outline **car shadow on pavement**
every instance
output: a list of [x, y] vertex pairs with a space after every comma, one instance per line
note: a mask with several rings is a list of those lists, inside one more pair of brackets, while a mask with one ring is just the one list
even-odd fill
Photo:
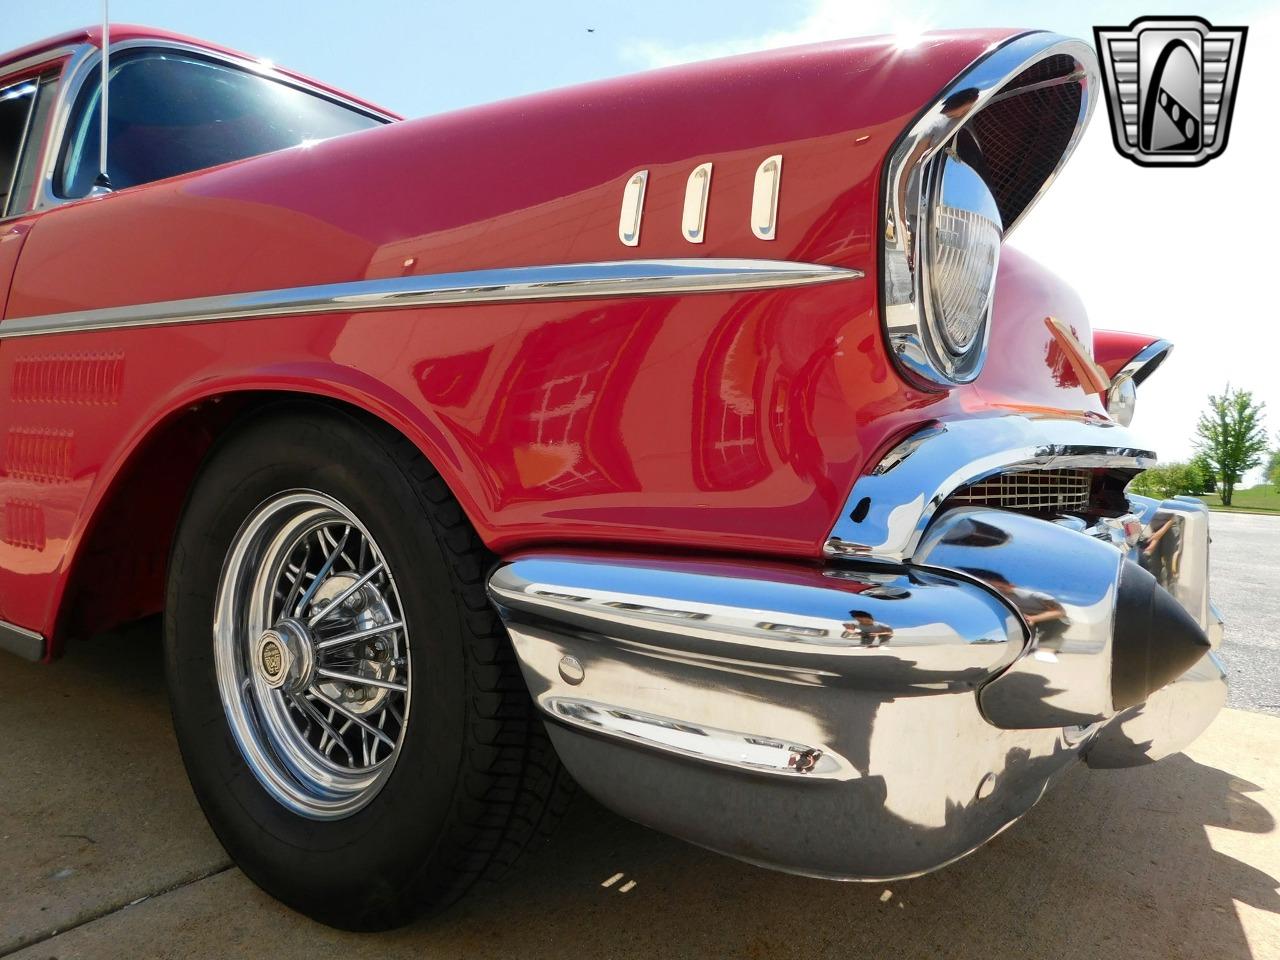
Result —
[[[504, 882], [478, 890], [447, 911], [403, 930], [377, 935], [346, 934], [322, 927], [279, 905], [235, 871], [212, 871], [209, 832], [190, 797], [170, 730], [145, 734], [137, 725], [165, 724], [158, 630], [155, 624], [78, 646], [54, 669], [21, 666], [21, 684], [0, 673], [0, 688], [27, 691], [36, 709], [4, 713], [11, 734], [0, 763], [37, 765], [50, 779], [81, 784], [83, 760], [59, 741], [91, 725], [95, 740], [155, 754], [145, 779], [131, 766], [101, 764], [93, 769], [93, 789], [58, 793], [62, 821], [75, 823], [75, 803], [118, 826], [114, 849], [97, 849], [121, 874], [176, 878], [138, 905], [119, 910], [110, 876], [101, 876], [101, 910], [83, 910], [77, 928], [51, 939], [41, 936], [24, 956], [269, 956], [273, 959], [342, 953], [346, 957], [777, 957], [1041, 957], [1261, 959], [1280, 944], [1280, 897], [1277, 893], [1280, 853], [1275, 831], [1280, 789], [1263, 757], [1280, 747], [1280, 723], [1274, 739], [1247, 756], [1234, 750], [1238, 735], [1213, 727], [1193, 752], [1136, 770], [1072, 770], [1024, 819], [969, 857], [933, 875], [891, 883], [841, 884], [777, 874], [716, 855], [625, 821], [580, 794], [557, 834], [528, 857]], [[6, 838], [11, 897], [49, 896], [48, 862], [36, 864], [11, 844], [36, 842], [28, 829]], [[165, 845], [129, 844], [130, 830], [145, 828], [137, 800], [144, 781], [147, 804], [170, 795]], [[1218, 720], [1246, 724], [1253, 715], [1234, 713]], [[67, 721], [48, 722], [54, 710], [73, 713]], [[1264, 791], [1235, 770], [1270, 784]], [[795, 828], [822, 831], [822, 824], [797, 824]], [[155, 865], [163, 857], [192, 860]]]

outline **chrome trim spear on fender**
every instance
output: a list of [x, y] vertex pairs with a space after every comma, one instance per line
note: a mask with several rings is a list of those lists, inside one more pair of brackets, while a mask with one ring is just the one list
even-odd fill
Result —
[[416, 276], [394, 277], [196, 298], [9, 319], [0, 324], [0, 339], [111, 329], [227, 321], [275, 316], [361, 312], [402, 308], [508, 302], [765, 290], [863, 278], [862, 270], [790, 261], [750, 259], [673, 259], [620, 261], [505, 268]]

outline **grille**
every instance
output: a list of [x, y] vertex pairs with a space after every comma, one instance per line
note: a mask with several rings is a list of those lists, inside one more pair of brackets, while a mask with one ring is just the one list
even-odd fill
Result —
[[1022, 213], [1057, 167], [1075, 131], [1081, 102], [1082, 86], [1077, 79], [1043, 87], [1033, 87], [1071, 73], [1075, 63], [1070, 56], [1055, 56], [1040, 62], [1012, 80], [992, 103], [977, 113], [968, 126], [979, 144], [987, 169], [987, 179], [997, 202], [1004, 224], [1009, 225]]
[[961, 488], [949, 499], [952, 505], [978, 505], [1033, 512], [1080, 510], [1089, 507], [1093, 476], [1086, 470], [1038, 470], [1010, 472], [996, 475]]

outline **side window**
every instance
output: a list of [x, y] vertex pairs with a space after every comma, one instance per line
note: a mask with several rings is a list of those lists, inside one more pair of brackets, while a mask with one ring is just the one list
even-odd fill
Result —
[[8, 86], [0, 86], [0, 218], [21, 214], [30, 209], [39, 169], [45, 130], [56, 81], [56, 74], [42, 77], [33, 77]]
[[[198, 56], [160, 49], [131, 51], [112, 58], [108, 107], [108, 173], [113, 189], [121, 189], [379, 125], [380, 119], [272, 79]], [[96, 77], [79, 94], [59, 167], [58, 194], [74, 199], [89, 193], [99, 169], [99, 89]]]

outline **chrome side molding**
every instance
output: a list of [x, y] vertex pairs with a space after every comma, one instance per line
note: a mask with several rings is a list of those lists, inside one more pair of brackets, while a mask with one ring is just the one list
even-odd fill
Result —
[[791, 261], [693, 258], [665, 260], [635, 260], [521, 267], [374, 279], [7, 319], [0, 324], [0, 339], [112, 329], [330, 313], [347, 313], [466, 304], [766, 290], [863, 278], [861, 270]]
[[0, 649], [31, 661], [38, 661], [44, 658], [46, 651], [46, 641], [42, 635], [10, 623], [0, 620]]

